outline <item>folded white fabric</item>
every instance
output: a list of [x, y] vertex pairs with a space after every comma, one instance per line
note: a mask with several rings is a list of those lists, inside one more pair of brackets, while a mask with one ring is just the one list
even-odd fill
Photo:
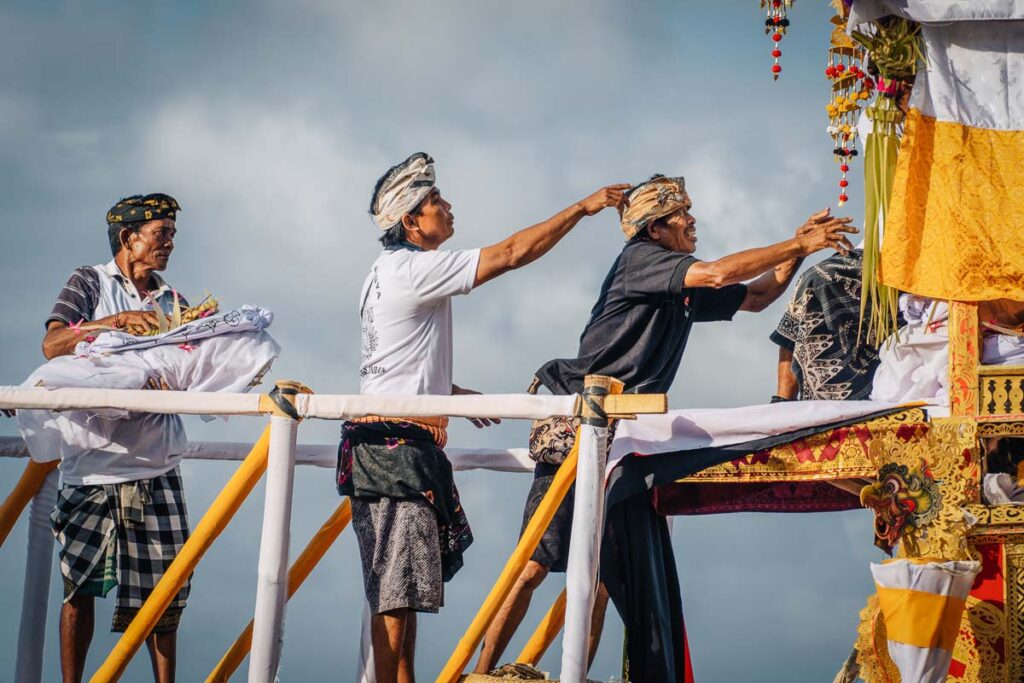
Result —
[[897, 402], [922, 400], [941, 405], [948, 405], [948, 329], [944, 326], [931, 332], [923, 325], [908, 325], [899, 329], [896, 340], [884, 343], [879, 350], [880, 363], [874, 376], [871, 396], [872, 400]]
[[1024, 365], [1024, 338], [1014, 335], [995, 334], [986, 336], [983, 341], [982, 358], [982, 363], [986, 365]]
[[636, 420], [622, 420], [618, 424], [609, 455], [609, 470], [624, 456], [633, 453], [648, 455], [690, 450], [707, 447], [722, 447], [756, 440], [817, 426], [843, 422], [898, 407], [898, 403], [870, 401], [822, 401], [788, 402], [728, 409], [705, 409], [673, 410], [661, 415], [639, 415]]
[[1024, 504], [1024, 488], [1016, 486], [1012, 476], [1006, 473], [985, 474], [983, 481], [983, 499], [988, 505]]

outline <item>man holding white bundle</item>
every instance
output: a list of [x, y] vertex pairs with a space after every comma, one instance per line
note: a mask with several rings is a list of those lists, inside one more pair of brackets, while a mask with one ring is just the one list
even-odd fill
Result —
[[[118, 590], [111, 631], [124, 631], [189, 536], [189, 530], [178, 464], [188, 444], [181, 419], [173, 414], [133, 414], [103, 431], [81, 429], [86, 443], [61, 442], [61, 489], [51, 521], [60, 546], [60, 562], [65, 594], [60, 620], [61, 669], [65, 683], [81, 681], [94, 626], [94, 597], [104, 597], [116, 585]], [[88, 340], [101, 329], [113, 328], [138, 333], [158, 327], [153, 305], [169, 314], [176, 295], [156, 272], [166, 269], [174, 244], [178, 203], [165, 193], [122, 198], [107, 214], [108, 235], [114, 259], [106, 264], [76, 269], [59, 295], [46, 324], [43, 352], [48, 359], [73, 354], [77, 343]], [[176, 656], [176, 631], [190, 588], [186, 582], [147, 639], [155, 679], [162, 683], [174, 680]]]
[[[435, 184], [433, 159], [419, 152], [389, 170], [376, 184], [369, 210], [381, 231], [384, 250], [372, 266], [361, 292], [360, 307], [362, 334], [361, 392], [365, 394], [430, 394], [475, 393], [452, 384], [451, 297], [466, 294], [489, 280], [534, 261], [550, 250], [579, 220], [612, 206], [623, 206], [626, 184], [605, 187], [547, 220], [520, 231], [494, 245], [480, 249], [446, 251], [438, 248], [454, 234], [454, 215]], [[339, 492], [352, 498], [353, 526], [360, 547], [366, 598], [372, 615], [371, 630], [377, 683], [414, 680], [416, 612], [437, 612], [443, 603], [443, 584], [461, 568], [463, 552], [473, 539], [455, 487], [450, 464], [443, 450], [447, 440], [447, 417], [386, 418], [368, 417], [343, 424], [337, 475]], [[473, 420], [480, 427], [489, 420]]]

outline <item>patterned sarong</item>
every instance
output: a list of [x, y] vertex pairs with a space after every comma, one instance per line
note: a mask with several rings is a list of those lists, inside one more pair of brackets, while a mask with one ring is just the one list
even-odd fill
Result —
[[426, 429], [410, 423], [383, 423], [361, 424], [346, 421], [343, 425], [336, 474], [339, 493], [355, 500], [374, 502], [382, 498], [427, 501], [436, 516], [442, 576], [448, 582], [463, 565], [463, 553], [473, 541], [472, 531], [461, 503], [448, 458]]
[[[77, 594], [105, 595], [115, 580], [118, 587], [111, 631], [123, 632], [188, 538], [189, 530], [180, 474], [176, 468], [159, 477], [120, 484], [65, 487], [60, 491], [56, 507], [51, 515], [54, 533], [61, 546], [59, 555], [66, 602]], [[190, 578], [178, 593], [153, 630], [157, 632], [175, 632], [190, 589]]]

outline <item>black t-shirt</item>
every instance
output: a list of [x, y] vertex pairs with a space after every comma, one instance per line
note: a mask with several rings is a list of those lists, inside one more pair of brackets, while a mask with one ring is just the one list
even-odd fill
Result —
[[553, 359], [536, 371], [537, 379], [554, 394], [578, 393], [582, 391], [584, 377], [589, 374], [607, 375], [624, 382], [626, 392], [667, 393], [675, 377], [693, 323], [731, 319], [746, 297], [746, 286], [738, 284], [720, 288], [685, 288], [684, 283], [686, 272], [698, 260], [690, 255], [674, 252], [648, 241], [634, 241], [627, 244], [608, 273], [581, 339], [577, 359]]

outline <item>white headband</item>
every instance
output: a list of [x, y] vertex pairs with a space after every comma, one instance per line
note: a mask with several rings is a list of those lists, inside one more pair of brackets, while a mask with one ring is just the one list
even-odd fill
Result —
[[405, 162], [391, 169], [381, 186], [374, 205], [373, 219], [383, 231], [400, 222], [403, 216], [411, 211], [428, 195], [435, 185], [435, 173], [432, 159], [424, 153], [417, 153], [408, 158]]

